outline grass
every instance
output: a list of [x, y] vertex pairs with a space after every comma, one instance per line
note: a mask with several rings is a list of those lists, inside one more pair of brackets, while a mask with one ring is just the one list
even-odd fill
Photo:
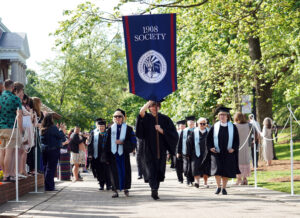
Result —
[[[290, 170], [283, 170], [279, 171], [257, 171], [257, 186], [267, 188], [269, 189], [289, 193], [291, 193], [291, 182], [280, 182], [272, 181], [272, 179], [287, 177], [290, 177]], [[278, 160], [290, 160], [290, 134], [287, 129], [286, 131], [279, 135], [278, 141], [275, 145], [275, 149]], [[293, 139], [293, 156], [294, 160], [300, 161], [300, 144], [299, 137], [294, 136]], [[300, 194], [300, 181], [294, 181], [294, 194]], [[250, 185], [254, 185], [254, 172], [248, 180]], [[300, 175], [300, 170], [294, 170], [294, 175]]]
[[[257, 183], [258, 187], [262, 187], [282, 192], [291, 193], [291, 182], [275, 182], [271, 180], [275, 178], [290, 177], [290, 171], [285, 170], [287, 171], [257, 171]], [[300, 181], [294, 181], [294, 193], [296, 194], [300, 194]], [[252, 175], [249, 179], [248, 177], [249, 185], [254, 185], [255, 181], [254, 180], [254, 173], [252, 173]], [[294, 175], [300, 175], [300, 170], [294, 170]]]

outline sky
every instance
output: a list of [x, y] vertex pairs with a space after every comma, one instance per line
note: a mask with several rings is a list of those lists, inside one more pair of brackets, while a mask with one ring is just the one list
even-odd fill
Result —
[[[54, 57], [55, 53], [50, 50], [54, 46], [54, 38], [48, 35], [54, 32], [58, 27], [58, 21], [63, 20], [63, 11], [68, 9], [69, 10], [75, 9], [78, 4], [84, 2], [84, 0], [0, 0], [0, 18], [2, 19], [2, 23], [12, 32], [23, 32], [27, 33], [28, 42], [31, 56], [26, 62], [28, 69], [34, 69], [38, 74], [41, 70], [37, 63]], [[112, 13], [113, 7], [117, 5], [118, 0], [90, 0], [102, 9], [101, 10]], [[132, 14], [134, 11], [130, 11], [130, 7], [124, 9], [128, 14]]]

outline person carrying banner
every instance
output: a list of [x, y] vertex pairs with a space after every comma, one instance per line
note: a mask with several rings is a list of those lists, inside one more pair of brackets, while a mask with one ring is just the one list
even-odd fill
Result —
[[103, 157], [105, 150], [105, 146], [107, 138], [106, 125], [106, 121], [101, 118], [97, 118], [99, 119], [96, 119], [96, 129], [92, 130], [90, 136], [89, 136], [87, 141], [88, 149], [88, 156], [91, 160], [91, 166], [94, 177], [98, 180], [100, 186], [99, 190], [104, 190], [104, 185], [106, 185], [106, 190], [110, 190], [111, 188], [111, 184], [108, 164], [103, 161]]
[[195, 121], [194, 123], [195, 117], [193, 116], [188, 116], [190, 117], [186, 117], [187, 125], [188, 127], [186, 128], [181, 132], [177, 146], [177, 158], [182, 158], [183, 160], [183, 168], [184, 174], [187, 180], [187, 185], [191, 185], [192, 187], [194, 180], [194, 178], [192, 174], [191, 164], [191, 160], [189, 156], [187, 154], [187, 140], [190, 135], [194, 131], [195, 125]]
[[[178, 180], [181, 183], [183, 183], [183, 161], [182, 156], [178, 155], [176, 157], [176, 172]], [[182, 120], [177, 122], [178, 128], [177, 133], [178, 131], [178, 136], [180, 136], [182, 132], [186, 127], [186, 120]], [[177, 142], [176, 150], [176, 154], [178, 154], [178, 144]]]
[[106, 142], [105, 149], [104, 161], [108, 163], [110, 167], [110, 174], [112, 186], [112, 189], [114, 193], [111, 197], [115, 198], [119, 197], [117, 190], [124, 191], [125, 196], [129, 197], [129, 190], [127, 190], [131, 188], [131, 169], [130, 158], [129, 154], [133, 152], [136, 146], [136, 138], [133, 131], [133, 128], [125, 123], [125, 110], [117, 109], [113, 116], [113, 120], [114, 124], [108, 129], [107, 134], [107, 138]]
[[236, 127], [230, 120], [230, 109], [225, 107], [220, 107], [216, 110], [219, 121], [214, 124], [210, 130], [207, 137], [207, 145], [210, 151], [211, 155], [211, 175], [215, 176], [217, 187], [215, 194], [219, 194], [221, 191], [221, 179], [222, 181], [222, 194], [227, 196], [226, 186], [229, 178], [236, 178], [236, 174], [240, 174], [238, 163], [239, 139], [238, 131]]
[[[143, 152], [142, 158], [145, 158], [142, 162], [146, 165], [144, 167], [147, 172], [147, 179], [144, 181], [149, 183], [151, 190], [151, 197], [155, 200], [159, 200], [158, 191], [160, 182], [163, 182], [165, 177], [167, 150], [172, 155], [174, 155], [175, 149], [178, 139], [178, 134], [174, 125], [172, 121], [169, 117], [158, 112], [160, 108], [160, 102], [155, 102], [150, 100], [141, 108], [137, 120], [136, 129], [136, 133], [137, 137], [144, 140], [145, 146]], [[149, 109], [150, 113], [145, 112]]]

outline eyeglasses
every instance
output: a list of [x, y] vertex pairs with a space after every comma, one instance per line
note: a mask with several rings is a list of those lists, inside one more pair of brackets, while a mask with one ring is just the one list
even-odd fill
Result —
[[199, 125], [204, 126], [207, 124], [205, 123], [199, 123]]
[[112, 117], [117, 118], [122, 118], [122, 116], [120, 115], [115, 115]]

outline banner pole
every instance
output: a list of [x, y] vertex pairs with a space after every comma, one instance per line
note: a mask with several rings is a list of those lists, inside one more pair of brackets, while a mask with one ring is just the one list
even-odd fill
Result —
[[290, 148], [291, 165], [291, 196], [295, 195], [294, 194], [294, 184], [293, 169], [293, 137], [292, 126], [293, 118], [291, 112], [290, 114], [290, 127], [291, 133]]
[[15, 160], [16, 158], [15, 165], [16, 163], [15, 170], [15, 175], [16, 173], [15, 177], [16, 179], [15, 183], [16, 195], [16, 200], [14, 201], [7, 201], [9, 202], [13, 202], [18, 203], [25, 202], [27, 201], [19, 201], [19, 180], [18, 182], [19, 178], [18, 173], [19, 172], [18, 165], [19, 164], [18, 161], [18, 149], [19, 139], [18, 141], [19, 137], [19, 129], [18, 127], [13, 129], [12, 133], [13, 135], [14, 131], [18, 131], [16, 133], [16, 139], [15, 156]]
[[257, 156], [256, 158], [257, 152], [256, 137], [256, 129], [254, 129], [254, 149], [253, 153], [254, 159], [254, 170], [255, 184], [255, 188], [257, 188]]
[[[159, 133], [157, 129], [156, 131], [156, 135], [157, 149], [157, 159], [160, 159], [160, 152], [159, 137]], [[156, 105], [156, 113], [157, 113], [155, 118], [156, 120], [156, 125], [158, 125], [158, 111], [157, 102]]]
[[38, 131], [36, 126], [35, 128], [35, 142], [36, 140], [35, 146], [36, 144], [35, 149], [35, 159], [34, 157], [35, 161], [35, 191], [33, 192], [29, 192], [32, 193], [44, 193], [42, 192], [38, 192], [38, 187], [37, 174], [38, 170], [37, 169], [37, 158], [38, 148], [37, 150], [38, 142]]

